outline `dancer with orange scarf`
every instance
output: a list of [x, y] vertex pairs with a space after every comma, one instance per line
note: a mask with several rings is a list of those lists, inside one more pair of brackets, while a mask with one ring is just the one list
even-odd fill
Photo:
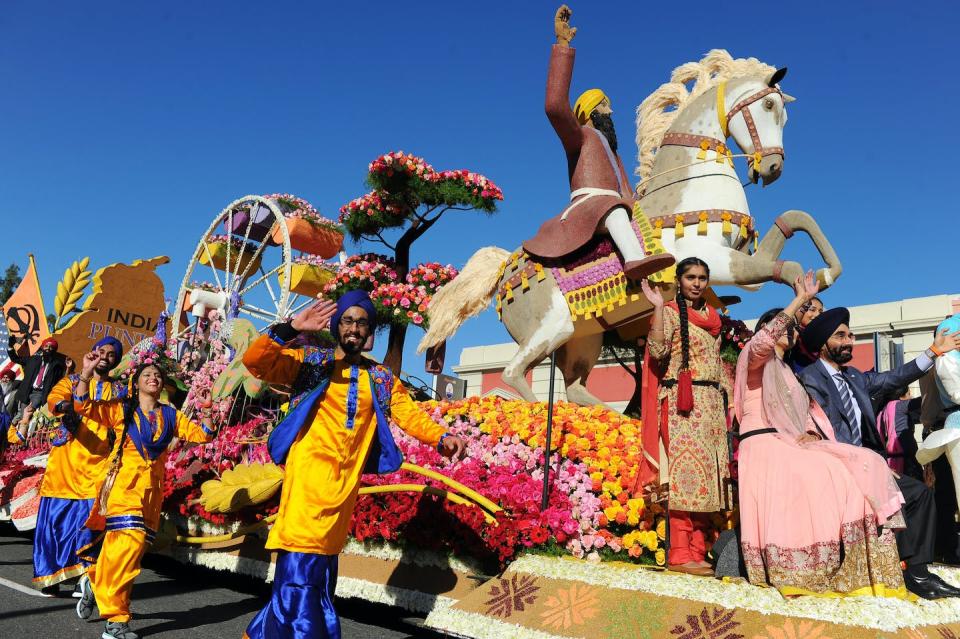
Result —
[[[640, 489], [649, 484], [669, 481], [669, 513], [670, 536], [668, 565], [671, 570], [704, 576], [713, 574], [706, 557], [707, 514], [731, 508], [726, 488], [729, 475], [726, 406], [730, 391], [719, 354], [721, 321], [717, 311], [705, 303], [704, 294], [709, 283], [709, 266], [698, 258], [690, 257], [677, 264], [677, 301], [665, 303], [659, 291], [643, 281], [643, 291], [654, 307], [644, 360], [643, 433], [643, 457], [635, 489]], [[661, 464], [661, 446], [667, 455]]]

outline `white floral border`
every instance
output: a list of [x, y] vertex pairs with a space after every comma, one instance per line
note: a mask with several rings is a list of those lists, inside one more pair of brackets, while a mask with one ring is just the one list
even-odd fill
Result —
[[461, 573], [470, 574], [481, 574], [482, 570], [479, 565], [470, 561], [428, 550], [423, 550], [409, 547], [405, 548], [390, 544], [361, 542], [350, 537], [342, 552], [346, 554], [350, 554], [378, 559], [386, 561], [397, 561], [422, 567], [434, 567], [444, 569], [448, 568]]
[[514, 639], [569, 639], [569, 636], [559, 636], [498, 620], [494, 618], [475, 613], [448, 608], [433, 611], [425, 620], [425, 626], [458, 636], [471, 638], [500, 637]]
[[447, 609], [457, 602], [454, 599], [440, 595], [435, 595], [386, 585], [355, 578], [340, 576], [337, 581], [336, 595], [345, 598], [358, 598], [369, 602], [380, 603], [399, 607], [412, 612], [423, 613], [429, 613]]
[[160, 554], [165, 554], [181, 562], [236, 574], [240, 574], [263, 580], [267, 583], [272, 583], [276, 566], [271, 562], [239, 556], [231, 553], [200, 549], [196, 547], [174, 545], [160, 551]]
[[[822, 598], [802, 597], [786, 600], [775, 589], [758, 587], [745, 583], [729, 583], [714, 579], [675, 574], [621, 564], [617, 565], [529, 555], [524, 555], [508, 567], [509, 571], [536, 575], [549, 578], [577, 581], [605, 587], [639, 591], [655, 595], [674, 597], [722, 606], [729, 609], [736, 608], [767, 614], [813, 619], [844, 625], [851, 625], [886, 631], [894, 631], [902, 628], [960, 622], [960, 598], [947, 598], [933, 601], [921, 600], [910, 602], [899, 599], [875, 597]], [[960, 568], [936, 567], [932, 570], [953, 584], [960, 582]]]

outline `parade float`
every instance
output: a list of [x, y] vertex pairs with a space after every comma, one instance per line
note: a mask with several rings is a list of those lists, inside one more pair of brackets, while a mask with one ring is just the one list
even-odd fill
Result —
[[[324, 217], [308, 201], [291, 194], [250, 195], [231, 201], [201, 233], [168, 316], [155, 269], [165, 258], [112, 266], [91, 274], [84, 259], [68, 268], [57, 294], [55, 332], [75, 360], [101, 335], [114, 334], [133, 347], [116, 372], [122, 376], [144, 348], [160, 348], [180, 364], [179, 384], [168, 389], [169, 398], [190, 415], [199, 397], [211, 391], [220, 435], [208, 445], [181, 446], [168, 456], [162, 529], [152, 550], [191, 564], [272, 580], [274, 555], [263, 544], [277, 510], [284, 469], [271, 462], [265, 440], [286, 409], [287, 391], [254, 379], [241, 363], [243, 352], [259, 334], [323, 296], [333, 298], [360, 287], [372, 296], [388, 342], [385, 362], [400, 374], [406, 331], [422, 329], [434, 371], [444, 343], [464, 321], [492, 305], [520, 348], [504, 377], [525, 399], [490, 396], [449, 401], [421, 398], [424, 411], [468, 442], [466, 458], [453, 462], [394, 428], [406, 463], [392, 475], [365, 476], [340, 565], [337, 595], [396, 605], [426, 615], [426, 626], [462, 637], [657, 637], [729, 639], [948, 638], [960, 634], [960, 601], [908, 601], [865, 597], [785, 599], [773, 588], [758, 588], [741, 579], [706, 579], [665, 571], [667, 543], [664, 486], [640, 495], [634, 492], [644, 423], [600, 404], [584, 387], [606, 333], [614, 331], [627, 342], [645, 334], [650, 307], [607, 239], [598, 236], [571, 260], [538, 258], [523, 250], [483, 249], [459, 272], [452, 266], [410, 263], [410, 247], [448, 211], [493, 211], [503, 194], [490, 179], [469, 170], [438, 171], [420, 157], [391, 151], [368, 165], [370, 192], [343, 205], [337, 222]], [[841, 274], [841, 263], [810, 214], [786, 211], [762, 238], [757, 233], [733, 160], [745, 156], [749, 180], [771, 183], [782, 173], [784, 107], [791, 99], [778, 87], [783, 71], [715, 49], [700, 61], [683, 65], [638, 109], [639, 184], [635, 232], [652, 252], [700, 256], [714, 266], [714, 284], [756, 288], [764, 282], [792, 280], [802, 266], [778, 260], [785, 242], [797, 231], [808, 232], [827, 264], [816, 275], [825, 287]], [[40, 410], [27, 443], [4, 453], [0, 470], [0, 516], [25, 531], [33, 526], [46, 453], [60, 432], [55, 418]], [[569, 402], [537, 402], [524, 375], [533, 365], [556, 354]], [[722, 351], [727, 363], [734, 362], [750, 331], [727, 318]], [[358, 243], [382, 243], [392, 254], [341, 254], [346, 235]], [[736, 524], [734, 511], [714, 518], [712, 538]], [[668, 294], [674, 288], [670, 269], [653, 277]], [[299, 339], [327, 345], [331, 336], [320, 334]], [[960, 572], [942, 567], [938, 572], [957, 582]], [[730, 137], [747, 153], [733, 154]], [[420, 384], [401, 373], [414, 393]]]

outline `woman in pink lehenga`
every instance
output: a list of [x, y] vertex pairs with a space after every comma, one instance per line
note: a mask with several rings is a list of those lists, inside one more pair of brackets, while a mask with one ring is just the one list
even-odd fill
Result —
[[869, 450], [836, 442], [832, 426], [821, 408], [809, 396], [782, 357], [794, 342], [794, 313], [817, 293], [818, 287], [811, 274], [794, 282], [796, 297], [786, 309], [769, 311], [758, 323], [757, 332], [744, 349], [738, 361], [734, 399], [741, 441], [739, 452], [739, 493], [742, 549], [750, 583], [777, 587], [783, 595], [868, 595], [906, 597], [892, 528], [904, 526], [900, 510], [903, 500], [891, 472], [880, 456]]

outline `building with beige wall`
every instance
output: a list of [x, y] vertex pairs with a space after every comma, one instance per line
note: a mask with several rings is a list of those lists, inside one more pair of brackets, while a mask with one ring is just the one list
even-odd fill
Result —
[[[862, 370], [888, 370], [902, 351], [902, 361], [910, 361], [931, 344], [935, 326], [947, 316], [960, 312], [960, 294], [946, 294], [851, 307], [851, 328], [857, 336], [854, 352], [853, 365]], [[514, 342], [464, 348], [461, 353], [459, 364], [452, 368], [466, 383], [466, 396], [498, 394], [505, 397], [518, 398], [517, 393], [503, 382], [499, 375], [518, 349]], [[615, 409], [622, 410], [626, 405], [634, 389], [634, 379], [613, 359], [602, 359], [592, 371], [587, 384], [588, 390]], [[549, 360], [546, 360], [527, 374], [535, 395], [542, 400], [547, 399], [549, 380]], [[562, 377], [557, 371], [555, 386], [555, 399], [566, 399]], [[746, 323], [753, 327], [755, 319]]]

